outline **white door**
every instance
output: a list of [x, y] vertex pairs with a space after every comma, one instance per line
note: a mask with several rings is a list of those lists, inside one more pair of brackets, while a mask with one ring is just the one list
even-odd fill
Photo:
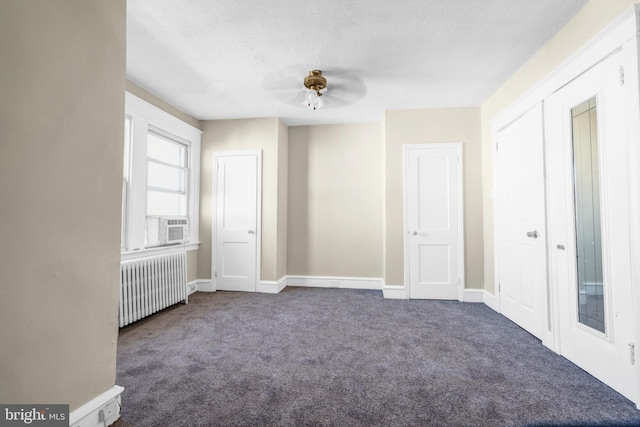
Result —
[[405, 145], [405, 187], [406, 191], [405, 208], [405, 254], [408, 258], [405, 268], [405, 277], [409, 277], [409, 298], [461, 300], [461, 290], [463, 285], [462, 182], [462, 144], [424, 144], [424, 145]]
[[634, 400], [633, 322], [630, 262], [629, 221], [625, 93], [628, 86], [621, 83], [619, 68], [625, 59], [617, 52], [549, 97], [546, 103], [547, 138], [551, 178], [549, 223], [552, 242], [552, 285], [557, 294], [556, 314], [559, 321], [559, 345], [561, 354], [630, 399]]
[[217, 170], [214, 176], [214, 211], [212, 275], [217, 290], [221, 290], [255, 292], [258, 278], [259, 266], [259, 238], [261, 155], [261, 152], [214, 154], [214, 164]]
[[539, 104], [517, 120], [498, 132], [496, 140], [497, 144], [497, 220], [499, 257], [497, 270], [499, 305], [501, 313], [538, 338], [542, 338], [543, 323], [543, 298], [546, 294], [547, 267], [546, 259], [545, 200], [543, 133], [542, 106]]

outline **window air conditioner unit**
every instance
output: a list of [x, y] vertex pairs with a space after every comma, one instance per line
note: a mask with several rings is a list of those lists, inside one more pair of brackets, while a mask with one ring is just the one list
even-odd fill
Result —
[[146, 218], [147, 234], [147, 246], [149, 247], [184, 243], [188, 242], [189, 235], [188, 224], [188, 219], [184, 217], [172, 217], [150, 216]]

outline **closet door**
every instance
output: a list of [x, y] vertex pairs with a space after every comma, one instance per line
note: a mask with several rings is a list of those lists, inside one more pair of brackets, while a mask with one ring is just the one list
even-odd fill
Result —
[[546, 102], [546, 115], [550, 177], [550, 230], [552, 237], [552, 283], [558, 299], [556, 314], [559, 324], [560, 353], [628, 398], [634, 400], [633, 329], [629, 227], [629, 192], [626, 131], [625, 96], [626, 87], [621, 82], [619, 69], [624, 60], [622, 53], [617, 53], [604, 60], [549, 97]]
[[547, 270], [546, 255], [545, 196], [542, 106], [538, 105], [497, 133], [497, 220], [498, 266], [497, 270], [499, 306], [501, 313], [538, 338], [542, 338], [546, 298]]

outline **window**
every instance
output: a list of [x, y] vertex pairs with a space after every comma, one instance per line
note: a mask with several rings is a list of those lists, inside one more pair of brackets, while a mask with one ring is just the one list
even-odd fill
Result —
[[188, 153], [188, 145], [176, 141], [153, 132], [149, 132], [147, 140], [147, 216], [187, 216]]
[[122, 252], [129, 252], [150, 249], [156, 246], [155, 242], [151, 244], [147, 232], [147, 224], [158, 224], [158, 217], [188, 219], [187, 250], [196, 249], [198, 240], [198, 214], [200, 131], [129, 93], [126, 93], [125, 122], [125, 140], [123, 178], [123, 203]]

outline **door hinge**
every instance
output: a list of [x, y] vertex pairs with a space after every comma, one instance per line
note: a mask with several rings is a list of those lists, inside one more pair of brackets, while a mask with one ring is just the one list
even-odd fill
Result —
[[635, 364], [635, 344], [633, 343], [629, 343], [629, 348], [630, 364], [633, 365]]
[[214, 274], [214, 278], [217, 278], [217, 271], [215, 271]]
[[619, 74], [620, 86], [624, 86], [625, 82], [625, 78], [624, 67], [622, 66], [620, 66], [619, 70]]
[[501, 292], [501, 284], [499, 281], [498, 292]]
[[498, 146], [499, 146], [497, 142], [496, 145], [496, 152], [498, 152], [499, 151]]

